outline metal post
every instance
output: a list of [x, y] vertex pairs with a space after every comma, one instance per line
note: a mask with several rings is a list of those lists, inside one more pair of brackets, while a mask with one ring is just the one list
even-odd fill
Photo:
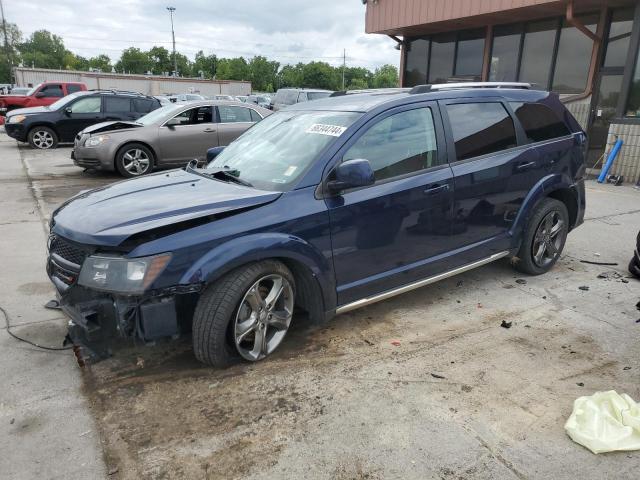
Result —
[[175, 37], [173, 19], [173, 12], [177, 9], [174, 7], [169, 6], [171, 7], [166, 7], [167, 9], [170, 13], [171, 20], [172, 36], [173, 50], [174, 70], [174, 76], [178, 77], [178, 72], [177, 61], [176, 52]]
[[345, 78], [346, 58], [346, 49], [343, 49], [343, 59], [342, 78], [342, 90], [345, 90]]
[[13, 68], [7, 31], [3, 5], [2, 0], [0, 0], [0, 14], [2, 18], [2, 26], [4, 38], [4, 42], [5, 52], [9, 68], [9, 83], [13, 83]]

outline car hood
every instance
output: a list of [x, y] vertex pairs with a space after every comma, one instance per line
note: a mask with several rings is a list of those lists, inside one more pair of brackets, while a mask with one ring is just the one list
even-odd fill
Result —
[[130, 236], [175, 224], [176, 232], [193, 224], [192, 220], [254, 208], [273, 201], [280, 196], [280, 192], [265, 191], [203, 177], [197, 174], [183, 170], [173, 170], [115, 183], [101, 188], [81, 193], [63, 203], [52, 215], [53, 233], [82, 244], [105, 246], [118, 246]]
[[121, 130], [138, 128], [143, 127], [143, 125], [135, 122], [129, 121], [111, 121], [107, 122], [103, 122], [92, 125], [84, 129], [81, 133], [89, 134], [93, 134], [105, 132]]
[[49, 112], [51, 111], [48, 107], [44, 106], [40, 106], [38, 107], [32, 107], [15, 109], [10, 111], [7, 115], [8, 116], [12, 116], [20, 114], [33, 114]]

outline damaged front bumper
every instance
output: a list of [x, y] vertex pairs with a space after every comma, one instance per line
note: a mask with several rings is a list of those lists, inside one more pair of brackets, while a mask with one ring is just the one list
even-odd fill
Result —
[[47, 263], [47, 273], [57, 289], [57, 295], [60, 307], [70, 318], [68, 332], [65, 343], [72, 343], [79, 362], [94, 362], [111, 356], [114, 343], [120, 339], [132, 339], [147, 343], [162, 338], [175, 336], [190, 330], [191, 315], [195, 304], [195, 297], [201, 285], [178, 286], [149, 291], [141, 295], [123, 295], [94, 290], [76, 284], [85, 257], [93, 252], [54, 236], [49, 242], [49, 255]]

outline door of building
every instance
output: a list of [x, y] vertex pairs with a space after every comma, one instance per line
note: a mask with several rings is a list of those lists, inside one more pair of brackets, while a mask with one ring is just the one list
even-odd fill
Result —
[[603, 163], [600, 159], [604, 154], [607, 142], [609, 128], [611, 121], [616, 115], [619, 97], [621, 93], [623, 77], [622, 73], [608, 73], [604, 68], [599, 76], [592, 100], [588, 130], [588, 136], [589, 142], [587, 162], [587, 167], [594, 167], [597, 163], [600, 167]]

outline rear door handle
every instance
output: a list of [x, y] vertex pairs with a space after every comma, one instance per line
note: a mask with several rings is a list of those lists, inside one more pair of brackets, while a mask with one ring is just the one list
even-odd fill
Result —
[[424, 191], [425, 194], [430, 195], [435, 195], [449, 190], [449, 186], [450, 185], [446, 184], [441, 185], [435, 184], [436, 185], [431, 185], [427, 187]]
[[218, 130], [210, 128], [207, 128], [203, 130], [206, 133], [214, 133]]
[[536, 162], [534, 161], [530, 162], [517, 165], [516, 169], [519, 171], [521, 171], [529, 169], [536, 166]]

